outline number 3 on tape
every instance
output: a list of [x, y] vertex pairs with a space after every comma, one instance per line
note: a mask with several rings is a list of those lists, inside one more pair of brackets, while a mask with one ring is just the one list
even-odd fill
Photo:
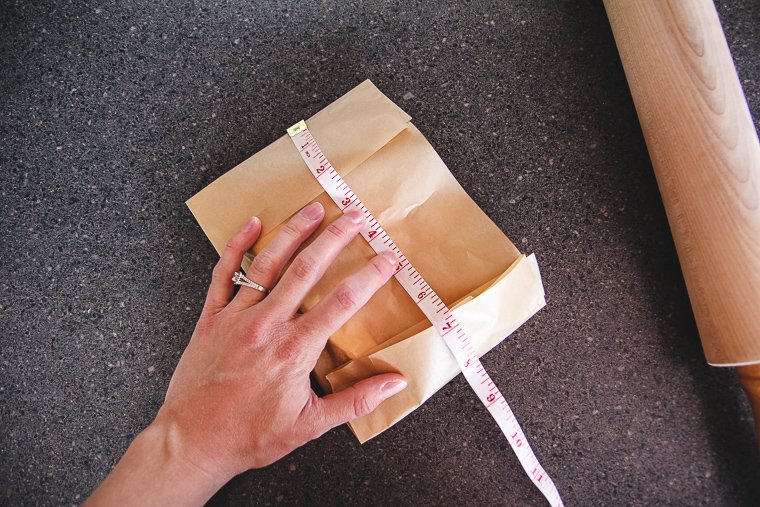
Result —
[[471, 342], [453, 314], [407, 259], [364, 205], [352, 191], [323, 154], [303, 120], [288, 129], [288, 134], [311, 172], [338, 207], [345, 212], [357, 208], [365, 214], [366, 222], [360, 234], [378, 254], [387, 251], [393, 251], [400, 261], [395, 276], [397, 280], [425, 314], [442, 338], [457, 361], [467, 381], [496, 421], [531, 480], [553, 506], [563, 506], [560, 496], [552, 480], [541, 466], [508, 404], [482, 365]]

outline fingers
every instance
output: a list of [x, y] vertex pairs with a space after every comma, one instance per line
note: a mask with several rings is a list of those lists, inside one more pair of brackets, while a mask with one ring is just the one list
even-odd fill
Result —
[[287, 315], [295, 314], [302, 301], [309, 291], [320, 278], [338, 254], [359, 232], [364, 222], [364, 214], [357, 210], [348, 213], [337, 219], [326, 228], [315, 241], [297, 255], [265, 302]]
[[233, 288], [232, 277], [235, 272], [240, 269], [241, 263], [244, 253], [250, 249], [258, 238], [261, 231], [261, 221], [256, 217], [252, 217], [243, 226], [228, 242], [221, 256], [212, 273], [212, 280], [208, 292], [204, 309], [216, 312], [221, 310], [228, 304]]
[[[249, 279], [269, 289], [274, 287], [284, 267], [299, 247], [318, 227], [324, 216], [324, 209], [319, 202], [314, 202], [304, 208], [290, 219], [282, 229], [255, 257], [246, 274]], [[246, 308], [262, 300], [266, 294], [258, 290], [243, 285], [231, 304], [237, 308]]]
[[344, 280], [313, 308], [299, 319], [299, 323], [311, 332], [303, 333], [303, 337], [310, 341], [304, 345], [315, 352], [315, 358], [324, 348], [327, 338], [335, 332], [367, 302], [394, 274], [398, 263], [398, 257], [392, 252], [386, 251], [370, 260], [364, 267]]
[[359, 417], [365, 416], [377, 408], [382, 402], [406, 388], [407, 384], [403, 376], [395, 373], [388, 373], [379, 375], [360, 381], [353, 386], [316, 400], [306, 415], [312, 419], [309, 424], [315, 432], [314, 438], [339, 425]]

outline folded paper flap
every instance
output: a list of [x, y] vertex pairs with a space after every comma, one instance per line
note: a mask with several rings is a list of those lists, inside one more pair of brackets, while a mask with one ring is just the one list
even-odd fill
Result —
[[[475, 289], [452, 304], [447, 305], [449, 309], [454, 310], [465, 304], [470, 302], [489, 289], [500, 282], [500, 281], [511, 273], [513, 269], [520, 265], [519, 261], [522, 257], [521, 253], [506, 271]], [[430, 321], [425, 317], [423, 320], [392, 337], [366, 352], [366, 357], [378, 351], [391, 346], [431, 327]], [[541, 285], [541, 295], [543, 298], [543, 288]]]
[[[421, 330], [417, 324], [410, 329], [418, 331], [412, 335], [402, 339], [396, 339], [392, 338], [388, 341], [393, 343], [384, 343], [376, 348], [371, 350], [364, 356], [352, 360], [336, 368], [326, 375], [333, 391], [339, 391], [358, 381], [380, 373], [397, 372], [404, 373], [388, 362], [380, 361], [376, 364], [385, 365], [385, 369], [375, 369], [368, 370], [362, 369], [371, 363], [370, 359], [377, 358], [380, 351], [393, 347], [406, 340], [410, 340], [422, 333], [436, 333], [428, 319], [423, 322], [424, 326]], [[475, 297], [465, 297], [460, 304], [449, 306], [458, 318], [462, 308], [469, 312], [482, 312], [479, 308], [484, 300], [493, 298], [496, 292], [515, 289], [515, 279], [509, 279], [510, 274], [519, 268], [524, 268], [526, 257], [521, 255], [505, 272], [489, 283], [487, 287]], [[492, 313], [486, 317], [497, 320], [501, 316]], [[477, 339], [472, 337], [473, 343], [477, 344]], [[355, 376], [361, 371], [361, 377]], [[543, 296], [542, 290], [538, 293]], [[472, 331], [464, 327], [468, 332]]]
[[[352, 429], [362, 442], [375, 436], [408, 414], [430, 397], [461, 371], [442, 339], [432, 327], [405, 340], [355, 361], [326, 375], [334, 391], [339, 391], [365, 377], [390, 371], [403, 373], [413, 390], [403, 396], [397, 395], [383, 403], [380, 410], [351, 422]], [[480, 357], [500, 342], [545, 305], [543, 286], [535, 257], [531, 255], [517, 260], [505, 276], [477, 297], [453, 311], [466, 330]], [[358, 360], [358, 367], [351, 365]]]
[[[322, 193], [322, 188], [306, 168], [303, 161], [287, 136], [283, 136], [225, 174], [187, 201], [188, 206], [217, 251], [221, 252], [227, 241], [250, 216], [255, 215], [261, 219], [265, 236], [299, 209]], [[309, 129], [318, 140], [320, 148], [341, 175], [345, 176], [408, 127], [411, 118], [381, 92], [369, 81], [365, 81], [308, 120]]]

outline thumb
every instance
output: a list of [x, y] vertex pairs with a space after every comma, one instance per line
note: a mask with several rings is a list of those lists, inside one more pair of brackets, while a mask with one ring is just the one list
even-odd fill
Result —
[[318, 420], [313, 422], [320, 434], [351, 420], [368, 414], [377, 408], [382, 402], [401, 391], [407, 386], [407, 382], [402, 375], [394, 373], [375, 375], [341, 391], [325, 396], [319, 400], [319, 409], [315, 415]]

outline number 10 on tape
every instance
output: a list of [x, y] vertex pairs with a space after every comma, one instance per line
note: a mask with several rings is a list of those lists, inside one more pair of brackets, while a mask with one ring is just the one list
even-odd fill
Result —
[[562, 500], [552, 480], [541, 466], [508, 404], [482, 365], [470, 340], [454, 315], [406, 258], [379, 223], [349, 187], [323, 154], [303, 120], [288, 129], [288, 134], [311, 172], [338, 207], [344, 212], [358, 209], [366, 215], [366, 222], [360, 234], [376, 252], [393, 251], [399, 259], [395, 277], [409, 295], [414, 300], [442, 338], [457, 361], [466, 379], [481, 401], [496, 421], [531, 480], [553, 506], [563, 506]]

